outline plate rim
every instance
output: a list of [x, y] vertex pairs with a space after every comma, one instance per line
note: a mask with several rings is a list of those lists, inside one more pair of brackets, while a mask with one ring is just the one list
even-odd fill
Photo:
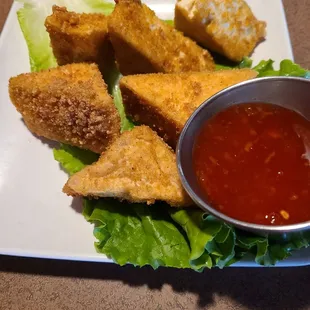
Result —
[[[91, 254], [72, 255], [61, 253], [56, 253], [52, 250], [51, 252], [47, 251], [29, 251], [25, 249], [9, 248], [4, 248], [0, 247], [0, 255], [4, 255], [20, 257], [35, 258], [48, 259], [63, 260], [78, 261], [87, 262], [91, 262], [114, 263], [112, 259], [107, 258], [104, 254], [98, 253]], [[11, 23], [18, 22], [16, 15], [17, 10], [23, 5], [14, 1], [13, 2], [6, 19], [0, 36], [0, 49], [2, 49], [8, 34], [9, 34], [9, 26]], [[291, 59], [294, 60], [294, 56], [293, 49], [291, 42], [289, 30], [284, 6], [282, 1], [278, 0], [281, 7], [281, 11], [278, 17], [283, 20], [285, 27], [281, 29], [285, 32], [285, 38], [288, 44], [288, 50], [287, 52], [291, 54]], [[281, 267], [304, 266], [310, 264], [310, 255], [309, 257], [309, 261], [294, 259], [289, 258], [285, 260], [278, 263], [275, 267]], [[264, 267], [257, 264], [253, 261], [241, 261], [232, 265], [231, 267]]]

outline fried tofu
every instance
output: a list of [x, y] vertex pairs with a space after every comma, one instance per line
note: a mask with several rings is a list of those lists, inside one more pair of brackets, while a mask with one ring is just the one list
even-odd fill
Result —
[[102, 197], [113, 197], [135, 203], [143, 203], [152, 204], [157, 200], [164, 201], [175, 207], [181, 207], [188, 206], [193, 204], [183, 188], [178, 174], [175, 154], [156, 133], [146, 126], [140, 126], [125, 132], [112, 144], [107, 151], [103, 153], [98, 161], [70, 177], [63, 190], [67, 194], [73, 196]]
[[114, 60], [114, 54], [108, 35], [107, 17], [105, 15], [96, 13], [88, 14], [80, 14], [73, 12], [68, 12], [66, 8], [63, 7], [53, 6], [53, 15], [46, 17], [45, 25], [50, 37], [52, 49], [57, 61], [58, 65], [62, 65], [85, 62], [97, 63], [101, 71], [104, 72], [109, 69]]
[[197, 107], [214, 94], [227, 87], [252, 78], [257, 77], [257, 72], [250, 69], [235, 69], [233, 70], [228, 70], [209, 72], [188, 73], [176, 74], [154, 74], [129, 76], [123, 77], [120, 81], [120, 87], [126, 112], [136, 123], [148, 125], [158, 133], [171, 147], [175, 148], [180, 133], [188, 119]]
[[111, 40], [115, 53], [116, 58], [120, 71], [124, 75], [161, 72], [168, 73], [174, 73], [192, 71], [197, 71], [214, 70], [215, 66], [214, 61], [208, 51], [203, 49], [190, 39], [183, 36], [183, 34], [159, 19], [152, 10], [138, 0], [120, 0], [116, 5], [113, 13], [109, 16], [108, 23], [108, 28]]
[[203, 46], [211, 50], [219, 53], [234, 61], [241, 61], [245, 56], [249, 56], [252, 52], [257, 44], [266, 36], [266, 23], [262, 21], [257, 20], [246, 1], [242, 0], [178, 0], [175, 9], [175, 27], [186, 35], [198, 42]]
[[11, 78], [9, 82], [9, 92], [12, 102], [21, 114], [29, 130], [35, 134], [43, 137], [100, 153], [112, 142], [120, 135], [120, 118], [118, 113], [108, 92], [97, 65], [93, 64], [73, 64], [35, 73], [22, 74], [16, 77]]

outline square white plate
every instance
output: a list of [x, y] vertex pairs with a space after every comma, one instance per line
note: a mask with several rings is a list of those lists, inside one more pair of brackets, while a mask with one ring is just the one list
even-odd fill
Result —
[[[8, 18], [0, 39], [0, 57], [1, 61], [0, 80], [0, 233], [0, 254], [34, 257], [90, 261], [111, 262], [103, 255], [97, 254], [94, 247], [93, 226], [85, 221], [82, 215], [71, 206], [72, 199], [62, 193], [62, 187], [68, 176], [60, 169], [58, 164], [53, 158], [53, 154], [49, 145], [34, 137], [27, 129], [10, 101], [7, 87], [9, 78], [18, 74], [30, 71], [27, 48], [16, 17], [16, 11], [19, 6], [14, 4]], [[257, 18], [267, 21], [268, 29], [267, 40], [258, 46], [252, 57], [255, 63], [262, 59], [272, 58], [278, 62], [285, 58], [293, 58], [290, 41], [281, 0], [248, 0]], [[145, 2], [163, 19], [172, 19], [175, 0], [165, 1], [150, 0]], [[310, 251], [299, 251], [295, 256], [278, 265], [281, 266], [310, 264]], [[237, 264], [237, 266], [253, 266], [254, 262], [244, 261]]]

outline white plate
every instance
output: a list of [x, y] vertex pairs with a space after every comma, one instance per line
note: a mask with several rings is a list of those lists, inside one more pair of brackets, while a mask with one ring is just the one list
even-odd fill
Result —
[[[97, 254], [94, 247], [93, 227], [71, 206], [72, 200], [60, 191], [68, 176], [60, 169], [58, 164], [53, 158], [53, 154], [49, 145], [34, 137], [27, 129], [9, 99], [7, 85], [10, 77], [30, 70], [27, 48], [17, 21], [16, 12], [18, 5], [14, 4], [10, 13], [2, 34], [0, 42], [0, 57], [1, 61], [0, 80], [0, 208], [0, 253], [21, 256], [89, 261], [111, 262], [103, 255]], [[282, 59], [293, 57], [284, 13], [281, 0], [253, 0], [248, 1], [257, 17], [268, 22], [268, 33], [267, 40], [258, 46], [253, 56], [255, 63], [262, 59], [272, 58], [278, 62]], [[160, 18], [173, 19], [174, 1], [153, 1], [146, 1], [158, 14]], [[292, 258], [278, 265], [300, 265], [310, 263], [310, 251], [301, 251]], [[246, 261], [236, 264], [240, 266], [253, 266], [253, 262]]]

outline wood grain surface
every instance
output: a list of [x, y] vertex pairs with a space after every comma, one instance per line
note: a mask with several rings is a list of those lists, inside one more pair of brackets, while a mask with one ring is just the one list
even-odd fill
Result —
[[[0, 256], [0, 309], [6, 310], [13, 309], [103, 309], [164, 310], [201, 309], [218, 310], [249, 309], [262, 310], [266, 309], [293, 310], [310, 309], [310, 267], [288, 268], [229, 268], [222, 270], [207, 270], [201, 274], [186, 270], [161, 269], [154, 271], [149, 268], [140, 269], [129, 266], [122, 268], [112, 264], [66, 262], [50, 260], [29, 259]], [[283, 0], [285, 8], [296, 62], [310, 69], [310, 0]], [[13, 0], [0, 0], [0, 30], [2, 28]]]

